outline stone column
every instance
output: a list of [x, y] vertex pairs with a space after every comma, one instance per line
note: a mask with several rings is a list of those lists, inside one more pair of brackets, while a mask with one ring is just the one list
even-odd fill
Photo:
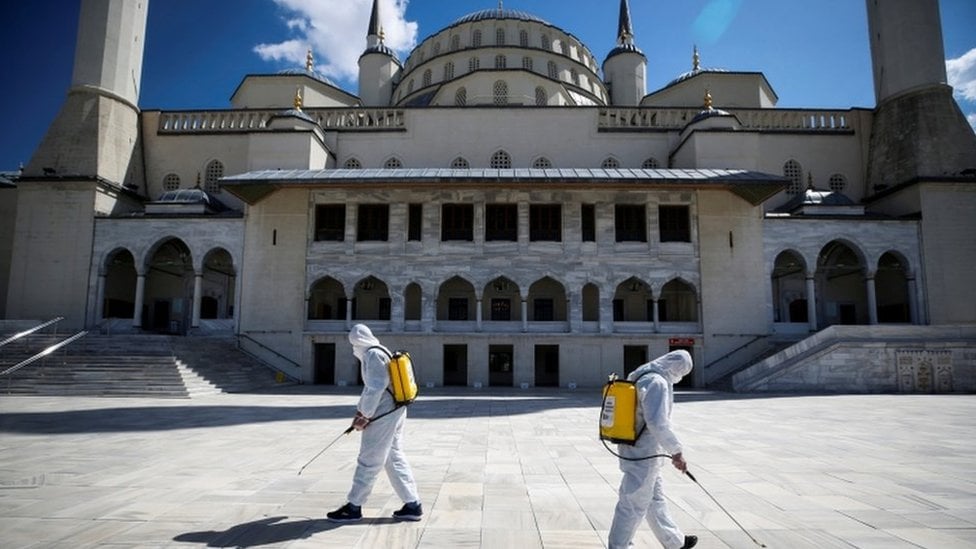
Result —
[[199, 271], [194, 273], [194, 290], [192, 300], [192, 313], [191, 328], [196, 328], [200, 325], [203, 273]]
[[353, 306], [353, 298], [347, 297], [346, 304], [346, 312], [345, 316], [346, 322], [346, 329], [347, 331], [352, 328]]
[[101, 271], [98, 275], [96, 291], [96, 296], [94, 316], [94, 322], [96, 325], [103, 320], [104, 302], [104, 297], [107, 274]]
[[916, 278], [912, 276], [907, 277], [908, 297], [907, 295], [910, 319], [910, 322], [914, 325], [920, 324], [920, 321], [918, 311]]
[[814, 333], [818, 328], [816, 302], [815, 277], [815, 273], [807, 273], [805, 281], [806, 283], [806, 297], [808, 318], [809, 330]]
[[475, 311], [476, 319], [476, 330], [480, 332], [482, 329], [483, 303], [481, 299], [476, 299], [476, 313]]
[[140, 328], [142, 320], [142, 311], [144, 304], [145, 282], [145, 273], [137, 272], [137, 280], [134, 310], [133, 327]]
[[660, 325], [659, 304], [659, 300], [656, 298], [652, 298], [652, 314], [653, 330], [656, 334], [660, 332]]
[[404, 298], [402, 293], [390, 294], [391, 304], [391, 327], [394, 332], [403, 332], [404, 330], [405, 315], [404, 308], [405, 307]]
[[528, 331], [528, 317], [527, 313], [528, 309], [527, 301], [523, 298], [521, 301], [522, 328], [523, 333]]
[[867, 304], [868, 308], [869, 324], [874, 325], [878, 324], [877, 305], [875, 279], [875, 272], [871, 271], [865, 271], [865, 280], [867, 296]]

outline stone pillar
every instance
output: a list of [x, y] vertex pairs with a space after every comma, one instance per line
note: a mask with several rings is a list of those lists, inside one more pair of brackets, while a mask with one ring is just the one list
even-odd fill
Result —
[[480, 332], [483, 328], [482, 327], [483, 307], [483, 303], [481, 299], [476, 299], [476, 313], [475, 311], [476, 319], [476, 330]]
[[104, 298], [107, 273], [101, 272], [98, 275], [96, 291], [96, 297], [94, 315], [94, 322], [96, 325], [103, 320], [104, 302]]
[[132, 326], [140, 329], [142, 320], [142, 311], [144, 304], [145, 282], [145, 274], [140, 272], [137, 275], [137, 279], [135, 300], [133, 321]]
[[404, 308], [405, 306], [403, 294], [399, 293], [400, 294], [391, 294], [391, 327], [394, 332], [403, 332], [404, 330], [405, 315]]
[[660, 325], [659, 304], [659, 300], [656, 298], [652, 298], [652, 314], [653, 330], [656, 334], [660, 332]]
[[528, 331], [528, 317], [527, 313], [528, 309], [527, 300], [523, 299], [521, 301], [522, 329], [523, 333]]
[[352, 326], [353, 308], [353, 299], [347, 297], [346, 304], [346, 313], [345, 317], [346, 321], [346, 330], [351, 330]]
[[907, 278], [908, 297], [907, 295], [910, 320], [911, 324], [915, 325], [920, 324], [919, 313], [918, 315], [917, 288], [916, 278], [912, 275]]
[[806, 283], [806, 296], [809, 330], [812, 332], [816, 332], [818, 328], [816, 304], [815, 273], [807, 273], [805, 281]]
[[199, 271], [194, 273], [194, 288], [192, 300], [192, 313], [191, 328], [198, 328], [200, 324], [203, 278], [203, 271]]
[[869, 324], [874, 325], [878, 324], [877, 305], [875, 279], [875, 272], [871, 271], [865, 271], [865, 281], [867, 296], [867, 303], [869, 320]]

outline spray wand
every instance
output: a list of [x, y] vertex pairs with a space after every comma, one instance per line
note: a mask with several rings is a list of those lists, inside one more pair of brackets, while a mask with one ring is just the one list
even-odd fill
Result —
[[767, 546], [761, 543], [746, 530], [732, 515], [725, 507], [721, 505], [715, 497], [697, 481], [695, 477], [689, 470], [685, 469], [683, 472], [702, 489], [723, 512], [751, 539], [754, 543], [763, 548]]

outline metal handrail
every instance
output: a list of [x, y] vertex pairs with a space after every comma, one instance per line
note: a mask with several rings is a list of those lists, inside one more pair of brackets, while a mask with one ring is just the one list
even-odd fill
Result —
[[58, 317], [28, 330], [15, 334], [0, 342], [0, 347], [24, 337], [56, 323], [64, 319], [64, 317]]
[[[238, 336], [238, 348], [243, 351], [247, 352], [240, 344], [240, 338], [244, 338], [254, 343], [263, 349], [269, 352], [294, 366], [300, 370], [302, 367], [297, 363], [258, 341], [243, 333], [239, 333]], [[294, 376], [288, 376], [294, 379]]]
[[722, 361], [741, 350], [752, 345], [757, 342], [768, 337], [768, 335], [755, 335], [752, 339], [736, 348], [728, 352], [721, 357], [709, 363], [705, 366], [706, 369], [709, 368], [715, 364]]
[[65, 346], [84, 336], [89, 332], [86, 331], [82, 331], [60, 342], [49, 347], [37, 354], [7, 369], [0, 373], [0, 376], [9, 375], [23, 367], [27, 366], [34, 362], [51, 354]]

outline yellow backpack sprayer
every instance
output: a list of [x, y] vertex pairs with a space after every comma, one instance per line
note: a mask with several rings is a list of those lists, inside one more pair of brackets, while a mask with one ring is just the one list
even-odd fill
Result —
[[[388, 370], [390, 381], [387, 391], [392, 396], [394, 403], [394, 408], [388, 411], [368, 419], [368, 422], [373, 422], [392, 413], [401, 407], [411, 404], [416, 399], [418, 391], [411, 358], [406, 351], [398, 350], [391, 353], [381, 346], [373, 346], [366, 351], [376, 349], [388, 356]], [[297, 471], [300, 476], [306, 467], [313, 462], [341, 438], [354, 430], [354, 426], [350, 426]]]
[[[603, 390], [603, 400], [601, 408], [599, 438], [610, 453], [621, 459], [632, 461], [640, 461], [658, 458], [672, 458], [671, 454], [657, 454], [635, 458], [622, 456], [609, 447], [608, 442], [620, 444], [634, 445], [646, 429], [646, 424], [642, 425], [639, 431], [637, 429], [640, 404], [637, 392], [637, 380], [620, 380], [613, 372]], [[710, 492], [701, 485], [690, 471], [686, 469], [682, 472], [699, 486], [726, 515], [755, 543], [761, 547], [766, 547], [748, 532], [715, 498]]]

